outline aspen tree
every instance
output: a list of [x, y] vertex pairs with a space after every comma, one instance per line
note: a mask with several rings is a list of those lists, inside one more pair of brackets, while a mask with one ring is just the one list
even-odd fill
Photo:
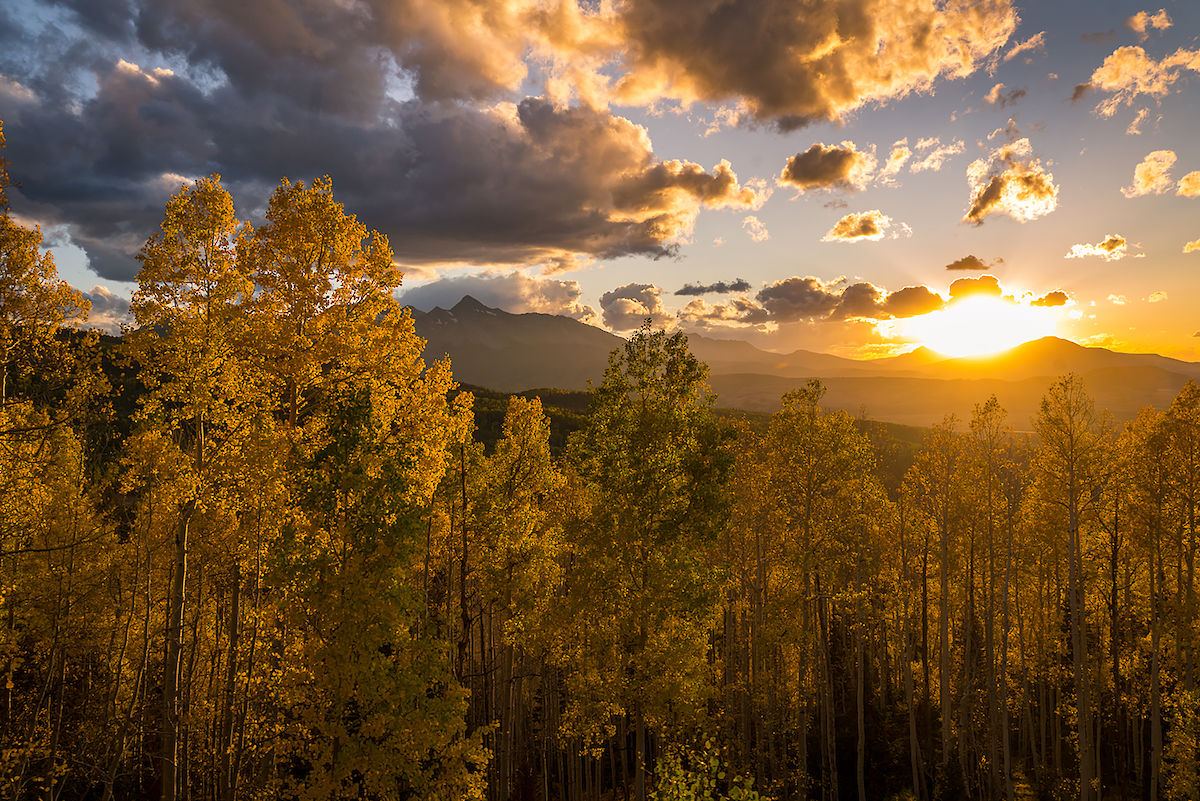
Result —
[[140, 378], [148, 390], [141, 400], [142, 436], [186, 466], [186, 483], [176, 500], [173, 558], [168, 598], [162, 699], [161, 740], [162, 799], [172, 801], [181, 793], [179, 744], [186, 725], [181, 709], [185, 678], [182, 657], [191, 531], [197, 521], [230, 512], [221, 494], [221, 466], [227, 452], [236, 451], [256, 412], [256, 385], [262, 385], [237, 349], [239, 328], [245, 324], [244, 307], [254, 288], [237, 256], [236, 244], [241, 224], [235, 216], [232, 199], [216, 175], [184, 187], [168, 201], [160, 231], [148, 239], [140, 254], [139, 287], [130, 305], [139, 329], [128, 338], [128, 354], [140, 367]]
[[602, 383], [596, 388], [589, 423], [571, 444], [571, 466], [589, 486], [589, 511], [572, 539], [575, 558], [568, 594], [571, 626], [578, 632], [589, 631], [587, 642], [575, 644], [574, 691], [585, 699], [607, 699], [632, 719], [635, 730], [636, 798], [646, 801], [648, 736], [676, 715], [694, 711], [703, 694], [707, 632], [717, 608], [719, 582], [713, 572], [711, 557], [727, 515], [726, 482], [731, 466], [724, 430], [712, 414], [706, 367], [688, 352], [686, 337], [652, 330], [648, 322], [620, 349], [613, 352]]
[[1072, 374], [1052, 383], [1035, 420], [1035, 429], [1039, 437], [1038, 472], [1042, 495], [1047, 503], [1058, 508], [1066, 523], [1068, 539], [1068, 591], [1072, 661], [1076, 700], [1076, 725], [1079, 766], [1079, 801], [1090, 801], [1097, 796], [1097, 778], [1087, 627], [1087, 587], [1083, 564], [1083, 539], [1087, 534], [1088, 521], [1109, 479], [1111, 468], [1111, 433], [1106, 421], [1097, 412], [1080, 379]]

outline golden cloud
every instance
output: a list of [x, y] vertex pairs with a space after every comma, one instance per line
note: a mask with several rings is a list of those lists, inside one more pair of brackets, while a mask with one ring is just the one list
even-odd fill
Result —
[[1005, 84], [1001, 82], [994, 85], [984, 98], [984, 102], [989, 105], [993, 105], [1003, 108], [1014, 103], [1026, 94], [1026, 89], [1013, 89], [1005, 92]]
[[615, 82], [616, 97], [622, 102], [640, 104], [671, 97], [682, 102], [743, 100], [753, 117], [773, 120], [782, 128], [794, 128], [818, 120], [836, 120], [868, 103], [881, 103], [932, 87], [938, 78], [963, 78], [993, 60], [1012, 35], [1019, 20], [1010, 0], [948, 0], [852, 0], [834, 5], [820, 0], [801, 0], [791, 3], [680, 3], [667, 0], [627, 0], [616, 17], [627, 44], [623, 62], [629, 71]]
[[770, 239], [770, 234], [766, 226], [760, 219], [753, 215], [747, 215], [742, 222], [742, 227], [753, 242], [763, 242]]
[[979, 225], [991, 213], [1003, 213], [1021, 222], [1029, 221], [1050, 213], [1057, 207], [1058, 186], [1053, 183], [1053, 175], [1044, 169], [1039, 160], [1032, 157], [1032, 148], [1026, 137], [1000, 147], [987, 157], [975, 160], [968, 168], [967, 173], [971, 196], [970, 206], [963, 220]]
[[1061, 290], [1054, 290], [1041, 297], [1030, 301], [1030, 306], [1041, 307], [1054, 307], [1065, 306], [1070, 302], [1070, 298], [1068, 294]]
[[1126, 129], [1126, 135], [1141, 135], [1141, 126], [1150, 111], [1146, 108], [1142, 108], [1137, 113]]
[[1200, 237], [1195, 240], [1184, 243], [1182, 253], [1188, 253], [1200, 251]]
[[1074, 244], [1063, 258], [1070, 259], [1078, 259], [1096, 255], [1106, 261], [1117, 261], [1127, 256], [1127, 242], [1124, 237], [1114, 234], [1108, 234], [1102, 241], [1094, 244]]
[[840, 146], [827, 146], [822, 143], [815, 143], [807, 150], [796, 154], [789, 158], [776, 181], [781, 186], [792, 186], [802, 193], [809, 190], [841, 188], [851, 190], [862, 189], [876, 165], [876, 159], [869, 153], [859, 151], [852, 141], [843, 141]]
[[768, 320], [780, 323], [819, 319], [832, 320], [880, 320], [916, 316], [942, 308], [945, 304], [944, 297], [922, 285], [907, 287], [891, 292], [867, 282], [859, 282], [839, 288], [845, 279], [841, 278], [827, 282], [813, 276], [802, 277], [794, 276], [774, 283], [760, 290], [756, 296], [757, 305], [769, 314]]
[[1200, 197], [1200, 171], [1192, 171], [1183, 176], [1180, 180], [1177, 187], [1176, 194], [1185, 197]]
[[1161, 194], [1171, 189], [1172, 181], [1169, 173], [1177, 158], [1176, 154], [1170, 150], [1157, 150], [1150, 153], [1135, 167], [1133, 180], [1130, 185], [1122, 188], [1122, 193], [1125, 197], [1130, 198], [1151, 194]]
[[1164, 30], [1172, 26], [1173, 22], [1165, 9], [1161, 9], [1153, 14], [1143, 10], [1125, 20], [1126, 27], [1138, 34], [1140, 40], [1144, 41], [1148, 36], [1148, 29]]
[[990, 264], [977, 257], [972, 254], [970, 254], [946, 265], [945, 269], [949, 271], [959, 270], [970, 271], [982, 271], [993, 267], [1003, 263], [1003, 258], [998, 258]]
[[913, 152], [908, 146], [907, 139], [901, 139], [894, 143], [891, 148], [885, 165], [879, 172], [877, 177], [880, 182], [886, 184], [894, 183], [894, 178], [903, 168], [906, 163], [912, 156]]
[[956, 302], [971, 297], [982, 296], [998, 298], [1003, 297], [1003, 291], [996, 277], [991, 275], [985, 275], [977, 277], [958, 278], [950, 284], [948, 292], [951, 302]]
[[674, 318], [664, 307], [661, 298], [661, 288], [652, 284], [630, 283], [602, 294], [599, 299], [605, 325], [614, 330], [619, 331], [631, 330], [639, 327], [648, 317], [656, 327], [671, 325]]
[[883, 214], [879, 209], [847, 214], [838, 221], [831, 230], [826, 233], [822, 241], [856, 242], [865, 240], [876, 241], [886, 237], [894, 238], [911, 235], [911, 230], [906, 224], [895, 222], [888, 216]]
[[1042, 31], [1021, 42], [1015, 44], [1004, 54], [1003, 61], [1007, 62], [1019, 55], [1023, 53], [1044, 49], [1046, 32]]
[[1130, 105], [1142, 94], [1160, 98], [1167, 94], [1184, 69], [1200, 71], [1200, 49], [1192, 51], [1181, 49], [1159, 61], [1149, 56], [1141, 46], [1125, 46], [1117, 49], [1093, 72], [1089, 86], [1113, 94], [1096, 106], [1096, 112], [1105, 117], [1111, 117], [1122, 104]]
[[687, 323], [723, 326], [762, 326], [772, 322], [770, 312], [760, 304], [746, 296], [737, 296], [726, 302], [710, 304], [700, 297], [689, 302], [679, 313], [679, 319]]
[[913, 174], [927, 171], [939, 171], [949, 157], [963, 153], [966, 147], [962, 140], [956, 140], [946, 145], [941, 145], [939, 137], [920, 139], [916, 146], [918, 153], [924, 150], [929, 150], [919, 160], [912, 163], [910, 170]]

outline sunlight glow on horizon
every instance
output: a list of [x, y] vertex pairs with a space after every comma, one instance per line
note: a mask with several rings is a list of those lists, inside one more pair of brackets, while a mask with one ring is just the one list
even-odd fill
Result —
[[1003, 351], [1026, 342], [1055, 334], [1062, 308], [1030, 306], [1027, 302], [1014, 302], [993, 297], [977, 296], [958, 301], [943, 309], [920, 316], [880, 322], [880, 334], [913, 342], [950, 357], [978, 356]]

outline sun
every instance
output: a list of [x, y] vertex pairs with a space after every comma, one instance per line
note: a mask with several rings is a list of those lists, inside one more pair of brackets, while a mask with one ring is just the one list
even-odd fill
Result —
[[988, 296], [976, 296], [957, 301], [940, 310], [920, 316], [892, 321], [890, 335], [918, 343], [946, 356], [955, 357], [982, 355], [1001, 351], [1055, 333], [1059, 315], [1057, 309]]

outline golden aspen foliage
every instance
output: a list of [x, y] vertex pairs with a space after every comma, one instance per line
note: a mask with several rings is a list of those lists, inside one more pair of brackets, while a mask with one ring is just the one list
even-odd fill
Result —
[[568, 527], [572, 564], [556, 645], [556, 659], [566, 672], [571, 697], [564, 726], [576, 734], [597, 742], [607, 736], [613, 715], [628, 713], [636, 730], [637, 794], [646, 798], [645, 751], [647, 730], [701, 714], [707, 686], [706, 634], [715, 614], [722, 584], [716, 568], [717, 537], [728, 517], [727, 483], [732, 464], [727, 428], [713, 416], [706, 366], [689, 353], [686, 337], [652, 330], [648, 323], [612, 355], [602, 383], [596, 388], [589, 422], [571, 443], [569, 461], [580, 482], [582, 507]]
[[325, 177], [308, 184], [284, 180], [269, 200], [265, 222], [244, 240], [242, 249], [250, 274], [261, 292], [256, 302], [260, 328], [256, 342], [275, 384], [276, 397], [286, 420], [293, 426], [303, 423], [321, 394], [385, 379], [400, 370], [400, 380], [411, 380], [422, 371], [415, 366], [420, 354], [410, 317], [393, 296], [402, 278], [386, 236], [369, 230], [334, 199], [331, 179]]
[[[42, 235], [40, 229], [21, 226], [11, 216], [7, 194], [10, 183], [4, 152], [5, 143], [2, 123], [0, 123], [0, 410], [7, 406], [17, 383], [44, 382], [51, 376], [58, 377], [60, 386], [71, 373], [67, 349], [56, 339], [60, 326], [86, 318], [91, 305], [80, 293], [59, 279], [52, 255], [42, 251]], [[21, 425], [16, 421], [0, 420], [0, 431]], [[17, 392], [18, 397], [28, 393]]]

